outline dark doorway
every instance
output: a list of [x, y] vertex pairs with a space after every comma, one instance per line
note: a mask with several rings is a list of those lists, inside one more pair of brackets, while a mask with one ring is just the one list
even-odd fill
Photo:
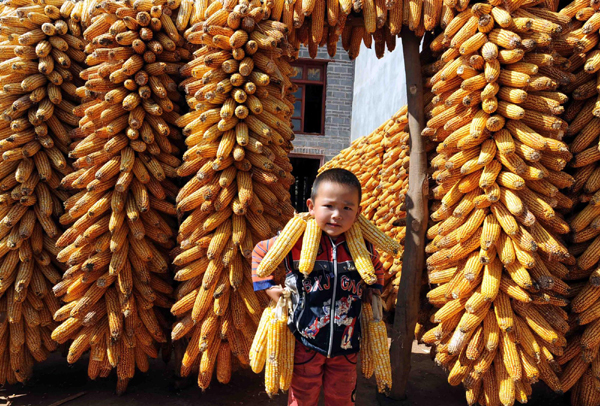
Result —
[[293, 167], [292, 174], [295, 178], [295, 183], [290, 187], [291, 201], [294, 208], [299, 212], [306, 212], [307, 210], [306, 200], [310, 197], [310, 193], [312, 185], [317, 175], [321, 160], [314, 158], [301, 158], [291, 157], [290, 160]]

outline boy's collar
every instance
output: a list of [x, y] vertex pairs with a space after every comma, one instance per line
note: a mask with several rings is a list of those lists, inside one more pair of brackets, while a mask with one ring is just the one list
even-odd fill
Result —
[[337, 245], [345, 241], [346, 240], [345, 233], [343, 233], [336, 237], [332, 237], [324, 233], [329, 239], [333, 244]]

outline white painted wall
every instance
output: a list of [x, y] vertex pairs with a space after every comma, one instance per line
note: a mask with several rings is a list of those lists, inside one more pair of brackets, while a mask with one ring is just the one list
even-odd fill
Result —
[[358, 57], [355, 61], [354, 95], [352, 109], [351, 136], [352, 141], [364, 135], [368, 135], [388, 119], [406, 103], [406, 86], [403, 53], [401, 39], [398, 37], [395, 50], [391, 53], [386, 50], [385, 56], [381, 59], [377, 59], [374, 49], [367, 49], [363, 43]]

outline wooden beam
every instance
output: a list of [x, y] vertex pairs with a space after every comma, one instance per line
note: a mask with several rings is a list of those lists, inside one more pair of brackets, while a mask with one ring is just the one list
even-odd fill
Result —
[[419, 49], [421, 39], [406, 27], [402, 28], [402, 43], [406, 76], [408, 111], [408, 121], [410, 136], [409, 188], [406, 200], [406, 234], [401, 278], [397, 300], [390, 352], [393, 378], [392, 390], [389, 397], [396, 400], [406, 399], [406, 388], [411, 367], [411, 353], [415, 326], [417, 321], [419, 308], [419, 294], [421, 286], [421, 277], [425, 264], [425, 236], [428, 214], [428, 192], [427, 159], [425, 148], [425, 139], [420, 135], [425, 124], [423, 100], [424, 96]]

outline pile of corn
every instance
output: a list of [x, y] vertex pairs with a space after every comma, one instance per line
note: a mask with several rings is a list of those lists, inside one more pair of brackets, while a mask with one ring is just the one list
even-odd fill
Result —
[[[409, 156], [407, 124], [407, 108], [404, 106], [370, 135], [359, 138], [319, 169], [319, 172], [333, 168], [342, 168], [353, 172], [362, 184], [362, 214], [390, 237], [403, 244], [405, 234], [405, 212], [404, 199], [408, 189], [408, 174]], [[387, 312], [395, 306], [402, 266], [401, 258], [403, 253], [401, 249], [396, 257], [379, 250], [380, 257], [385, 273], [385, 285], [382, 297], [384, 301], [383, 306]]]
[[176, 81], [181, 63], [192, 55], [183, 46], [185, 41], [177, 32], [173, 19], [178, 15], [177, 4], [155, 5], [149, 0], [137, 0], [132, 6], [108, 0], [93, 8], [90, 23], [84, 32], [86, 69], [77, 73], [87, 82], [76, 91], [84, 100], [73, 110], [79, 118], [79, 128], [72, 132], [73, 142], [68, 156], [74, 160], [74, 172], [63, 178], [62, 185], [78, 192], [64, 202], [65, 212], [60, 219], [61, 224], [71, 226], [57, 241], [58, 259], [69, 266], [53, 292], [66, 303], [55, 314], [55, 320], [61, 323], [51, 335], [60, 344], [72, 339], [67, 362], [75, 362], [85, 351], [90, 350], [88, 373], [90, 378], [105, 377], [116, 367], [118, 378], [117, 393], [123, 393], [136, 368], [144, 372], [148, 370], [148, 357], [157, 357], [160, 343], [166, 343], [169, 324], [158, 308], [170, 308], [172, 289], [170, 281], [168, 250], [174, 243], [174, 201], [178, 188], [168, 179], [177, 177], [179, 149], [174, 144], [181, 136], [175, 125], [180, 109]]
[[557, 392], [564, 391], [561, 369], [555, 358], [562, 355], [567, 344], [568, 316], [564, 309], [570, 290], [564, 280], [574, 260], [561, 239], [571, 230], [560, 211], [572, 208], [573, 202], [559, 190], [572, 186], [574, 179], [562, 170], [572, 157], [562, 139], [567, 123], [556, 116], [563, 112], [567, 96], [557, 91], [557, 86], [569, 84], [573, 77], [562, 69], [570, 62], [559, 53], [571, 38], [570, 18], [541, 7], [530, 7], [522, 2], [494, 3], [475, 3], [450, 21], [430, 46], [438, 60], [424, 68], [430, 93], [426, 95], [427, 126], [422, 134], [439, 143], [435, 153], [430, 156], [437, 185], [432, 191], [431, 219], [436, 223], [428, 229], [427, 264], [430, 284], [438, 285], [426, 295], [437, 309], [430, 315], [435, 327], [424, 334], [421, 341], [434, 346], [436, 363], [449, 370], [448, 382], [453, 385], [464, 383], [468, 404], [506, 405], [527, 401], [533, 383], [541, 379]]
[[60, 308], [60, 301], [53, 295], [52, 288], [60, 280], [62, 271], [55, 261], [57, 255], [56, 242], [62, 232], [56, 220], [65, 213], [61, 205], [70, 195], [58, 189], [62, 178], [73, 170], [66, 160], [70, 141], [70, 133], [79, 121], [71, 112], [80, 102], [76, 89], [82, 62], [85, 58], [80, 28], [76, 14], [82, 12], [70, 2], [44, 5], [18, 0], [3, 2], [0, 6], [0, 40], [2, 44], [0, 59], [2, 119], [0, 123], [0, 151], [2, 158], [0, 165], [0, 276], [0, 384], [24, 382], [31, 376], [34, 362], [44, 361], [49, 353], [57, 348], [57, 343], [50, 337], [54, 328], [53, 313]]
[[208, 388], [215, 370], [219, 382], [226, 383], [230, 380], [233, 358], [237, 358], [242, 365], [249, 365], [249, 351], [263, 308], [269, 303], [265, 293], [254, 294], [251, 278], [250, 257], [256, 243], [274, 236], [294, 214], [288, 190], [293, 181], [288, 154], [294, 134], [289, 121], [293, 109], [291, 92], [296, 89], [289, 80], [293, 70], [284, 56], [288, 51], [285, 36], [287, 29], [283, 24], [263, 19], [268, 10], [258, 2], [235, 1], [213, 2], [207, 7], [201, 2], [194, 3], [189, 28], [183, 33], [187, 42], [199, 45], [192, 60], [181, 69], [184, 79], [181, 85], [191, 112], [182, 116], [176, 123], [183, 128], [187, 148], [177, 172], [179, 177], [194, 175], [177, 194], [177, 212], [185, 217], [179, 228], [174, 263], [178, 268], [175, 279], [181, 283], [175, 292], [176, 302], [170, 311], [179, 319], [172, 331], [172, 340], [189, 339], [182, 361], [181, 374], [185, 376], [198, 369], [198, 385], [203, 389]]
[[600, 240], [600, 193], [600, 156], [598, 145], [600, 132], [597, 128], [600, 120], [600, 107], [597, 103], [598, 99], [597, 81], [599, 77], [600, 61], [597, 48], [600, 20], [596, 4], [576, 0], [560, 11], [561, 15], [573, 19], [571, 32], [565, 37], [564, 54], [568, 55], [569, 45], [572, 53], [568, 70], [572, 78], [571, 83], [563, 87], [564, 92], [570, 95], [572, 99], [564, 114], [564, 119], [570, 123], [566, 132], [573, 157], [570, 164], [575, 182], [569, 190], [569, 196], [578, 204], [570, 217], [570, 224], [572, 233], [569, 250], [577, 259], [568, 276], [568, 280], [580, 280], [572, 285], [575, 295], [571, 303], [571, 325], [573, 334], [568, 338], [569, 344], [564, 353], [557, 361], [562, 366], [561, 385], [564, 391], [571, 389], [571, 404], [575, 406], [587, 406], [600, 405], [599, 379], [600, 375], [600, 359], [597, 355], [600, 348], [600, 315], [599, 311], [600, 283], [598, 267]]

